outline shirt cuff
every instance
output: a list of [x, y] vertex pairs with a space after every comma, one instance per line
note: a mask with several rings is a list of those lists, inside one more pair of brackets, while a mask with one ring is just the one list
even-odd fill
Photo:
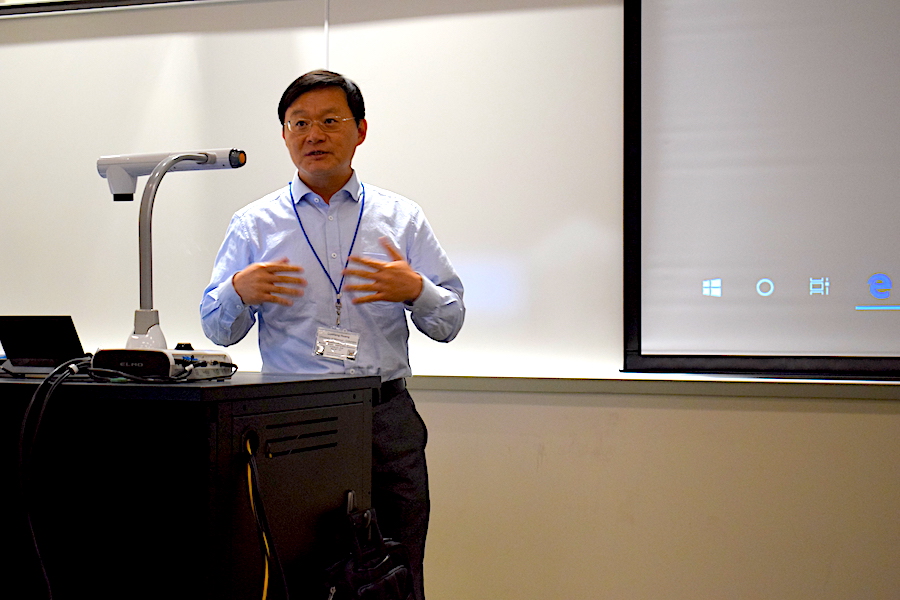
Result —
[[444, 303], [440, 292], [441, 288], [435, 284], [429, 279], [420, 273], [422, 281], [422, 289], [419, 295], [414, 301], [405, 303], [415, 311], [423, 310], [426, 311], [436, 309]]
[[218, 296], [221, 313], [227, 320], [232, 321], [236, 320], [242, 313], [249, 309], [249, 306], [244, 304], [239, 295], [233, 287], [232, 276], [222, 283], [218, 291]]

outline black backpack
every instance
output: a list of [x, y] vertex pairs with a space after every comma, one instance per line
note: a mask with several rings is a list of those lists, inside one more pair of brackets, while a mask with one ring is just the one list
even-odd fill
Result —
[[347, 556], [327, 569], [326, 600], [414, 600], [407, 548], [401, 544], [383, 537], [378, 526], [375, 510], [353, 511], [353, 496], [351, 492], [348, 496], [348, 511], [344, 545], [348, 547]]

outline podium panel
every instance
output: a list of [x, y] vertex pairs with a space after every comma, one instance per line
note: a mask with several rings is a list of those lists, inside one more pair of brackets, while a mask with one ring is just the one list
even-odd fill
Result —
[[[249, 499], [246, 438], [253, 440], [261, 493], [274, 544], [290, 582], [292, 597], [306, 597], [323, 565], [334, 555], [336, 529], [347, 490], [354, 490], [360, 508], [371, 504], [371, 406], [381, 380], [376, 377], [301, 379], [297, 377], [239, 373], [227, 381], [163, 384], [67, 382], [60, 386], [47, 405], [25, 473], [25, 498], [19, 492], [3, 500], [3, 519], [12, 535], [6, 537], [5, 581], [24, 592], [16, 598], [48, 598], [46, 586], [25, 520], [27, 506], [54, 599], [170, 598], [246, 600], [262, 597], [263, 561]], [[10, 483], [18, 480], [18, 432], [26, 405], [40, 381], [0, 379], [0, 424]], [[269, 598], [281, 598], [281, 578], [270, 564]]]

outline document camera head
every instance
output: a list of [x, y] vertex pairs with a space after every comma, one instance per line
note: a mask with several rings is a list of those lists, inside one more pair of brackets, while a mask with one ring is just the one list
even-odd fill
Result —
[[[113, 155], [100, 157], [97, 162], [97, 168], [100, 175], [107, 180], [115, 201], [133, 201], [137, 177], [149, 175], [162, 161], [171, 156], [186, 153], [176, 152], [165, 152], [162, 153]], [[189, 153], [205, 156], [206, 161], [184, 160], [171, 167], [169, 171], [184, 171], [193, 170], [238, 168], [246, 164], [246, 154], [243, 150], [225, 148], [212, 150], [196, 151]]]

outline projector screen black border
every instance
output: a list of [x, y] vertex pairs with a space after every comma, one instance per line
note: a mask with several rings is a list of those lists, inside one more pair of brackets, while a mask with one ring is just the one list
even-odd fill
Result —
[[718, 355], [661, 355], [643, 354], [641, 347], [641, 11], [642, 1], [624, 2], [624, 41], [623, 120], [624, 136], [623, 159], [623, 273], [624, 363], [622, 372], [637, 373], [719, 374], [751, 377], [886, 380], [900, 379], [900, 357], [820, 356]]

